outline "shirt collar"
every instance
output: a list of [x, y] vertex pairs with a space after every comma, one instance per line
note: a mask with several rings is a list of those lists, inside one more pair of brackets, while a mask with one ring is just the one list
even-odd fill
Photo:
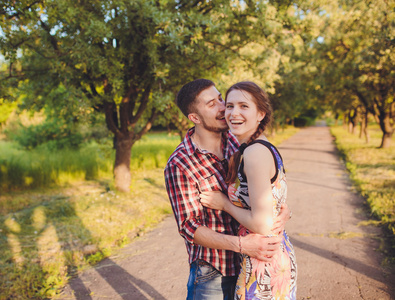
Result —
[[[238, 145], [237, 141], [233, 135], [229, 132], [224, 132], [222, 135], [222, 150], [226, 159], [229, 159], [229, 155], [230, 147], [233, 146], [236, 150], [238, 146]], [[184, 145], [187, 152], [189, 156], [192, 156], [198, 149], [195, 143], [193, 142], [192, 137], [195, 131], [195, 127], [191, 127], [188, 131], [184, 139]], [[201, 152], [199, 151], [199, 153], [203, 153]]]
[[193, 143], [192, 139], [192, 135], [193, 135], [195, 131], [195, 127], [193, 127], [188, 130], [183, 142], [186, 150], [189, 156], [192, 156], [197, 148], [195, 144]]

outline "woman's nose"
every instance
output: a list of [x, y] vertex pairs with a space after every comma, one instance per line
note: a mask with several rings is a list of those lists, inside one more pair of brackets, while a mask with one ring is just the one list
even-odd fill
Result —
[[235, 107], [234, 106], [231, 110], [231, 112], [230, 112], [232, 116], [235, 116], [239, 114], [239, 112], [237, 108]]

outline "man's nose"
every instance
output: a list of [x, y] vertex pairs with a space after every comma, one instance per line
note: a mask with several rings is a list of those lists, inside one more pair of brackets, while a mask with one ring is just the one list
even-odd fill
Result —
[[219, 107], [221, 111], [225, 111], [225, 102], [223, 101], [219, 101]]

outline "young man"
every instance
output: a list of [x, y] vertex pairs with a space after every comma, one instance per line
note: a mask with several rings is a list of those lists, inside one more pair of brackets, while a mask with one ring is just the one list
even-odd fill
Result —
[[[238, 251], [263, 261], [270, 262], [273, 255], [278, 249], [281, 237], [266, 238], [255, 234], [250, 234], [244, 237], [237, 237], [237, 222], [225, 212], [206, 208], [202, 206], [199, 200], [199, 193], [206, 191], [221, 191], [227, 194], [227, 186], [224, 181], [227, 171], [227, 161], [237, 149], [238, 143], [232, 134], [228, 132], [228, 127], [224, 118], [225, 106], [224, 101], [212, 81], [204, 79], [199, 79], [188, 83], [181, 88], [176, 99], [178, 108], [196, 125], [188, 131], [183, 141], [169, 158], [165, 171], [165, 178], [167, 191], [177, 223], [180, 235], [184, 238], [189, 256], [190, 270], [187, 299], [233, 299], [234, 289], [239, 269]], [[289, 212], [287, 208], [280, 215], [280, 226], [284, 226], [285, 220], [289, 219]]]

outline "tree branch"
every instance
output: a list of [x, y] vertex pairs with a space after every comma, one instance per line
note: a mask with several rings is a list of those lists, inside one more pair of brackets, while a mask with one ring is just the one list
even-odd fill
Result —
[[116, 135], [121, 135], [122, 133], [118, 128], [116, 122], [115, 124], [114, 115], [114, 110], [116, 113], [116, 105], [113, 101], [111, 102], [107, 102], [107, 100], [104, 104], [105, 116], [106, 122], [108, 129]]
[[130, 119], [130, 115], [132, 112], [130, 107], [134, 107], [135, 102], [132, 96], [136, 93], [136, 91], [135, 87], [131, 84], [126, 94], [123, 98], [121, 102], [120, 109], [120, 127], [122, 132], [128, 132], [128, 128]]
[[361, 92], [360, 92], [355, 88], [354, 87], [353, 91], [358, 98], [362, 103], [367, 110], [374, 115], [376, 114], [375, 110], [374, 109], [371, 105], [369, 105], [367, 100]]
[[141, 139], [142, 136], [148, 132], [151, 128], [153, 123], [157, 116], [159, 112], [155, 109], [153, 109], [149, 120], [148, 120], [146, 124], [139, 133], [135, 135], [135, 138], [136, 140]]
[[[24, 15], [24, 11], [27, 10], [34, 6], [35, 5], [39, 3], [43, 3], [43, 1], [35, 1], [29, 5], [25, 6], [23, 11], [17, 11], [17, 12], [13, 14], [8, 16], [7, 19], [11, 19], [19, 16], [20, 15]], [[0, 15], [6, 15], [6, 13], [5, 9], [0, 9]]]
[[55, 51], [55, 52], [59, 57], [61, 54], [58, 44], [58, 43], [54, 36], [50, 34], [50, 30], [51, 30], [47, 24], [40, 19], [40, 23], [42, 28], [46, 31], [49, 37], [50, 42]]
[[136, 113], [131, 119], [130, 121], [130, 125], [135, 125], [140, 118], [146, 108], [148, 103], [149, 97], [150, 91], [151, 93], [152, 84], [150, 83], [145, 89], [141, 97], [140, 105], [137, 112]]

